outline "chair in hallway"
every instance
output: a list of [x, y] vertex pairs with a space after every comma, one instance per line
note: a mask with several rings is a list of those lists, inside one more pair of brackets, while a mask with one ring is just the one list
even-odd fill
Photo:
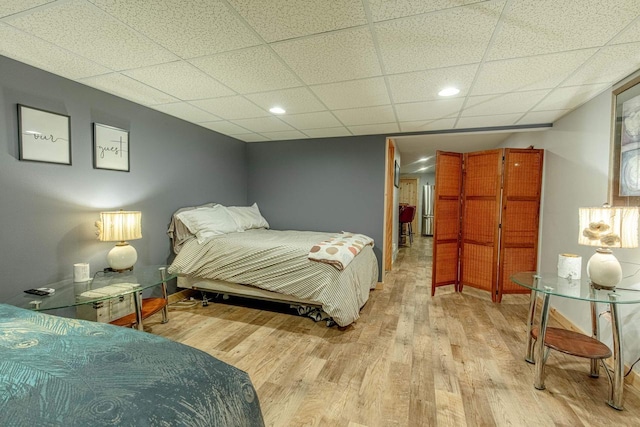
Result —
[[[400, 229], [399, 240], [399, 244], [401, 244], [403, 236], [408, 237], [409, 247], [413, 241], [412, 223], [415, 217], [416, 207], [414, 206], [408, 205], [401, 208], [399, 215], [399, 223]], [[405, 239], [405, 244], [407, 242]]]

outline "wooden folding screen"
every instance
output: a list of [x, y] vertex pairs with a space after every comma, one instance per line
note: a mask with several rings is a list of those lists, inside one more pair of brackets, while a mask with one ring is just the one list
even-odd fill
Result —
[[507, 149], [505, 153], [504, 170], [504, 185], [502, 201], [502, 219], [498, 290], [496, 296], [499, 303], [503, 294], [512, 293], [528, 293], [528, 290], [511, 282], [509, 278], [513, 273], [521, 271], [535, 271], [537, 267], [538, 239], [539, 229], [539, 214], [541, 194], [543, 160], [544, 150], [522, 149]]
[[462, 198], [463, 202], [460, 269], [460, 279], [458, 290], [467, 285], [488, 291], [493, 293], [496, 286], [498, 274], [499, 232], [500, 211], [502, 175], [502, 165], [503, 149], [464, 154], [464, 165]]
[[434, 207], [435, 217], [433, 242], [432, 283], [432, 296], [435, 292], [436, 287], [453, 284], [458, 290], [458, 277], [460, 234], [461, 199], [462, 181], [462, 171], [463, 155], [459, 153], [451, 153], [438, 151], [436, 155], [436, 183], [434, 197]]
[[543, 154], [543, 150], [525, 149], [501, 149], [463, 154], [438, 151], [436, 163], [435, 216], [432, 281], [432, 296], [438, 286], [453, 284], [458, 292], [466, 285], [489, 291], [493, 300], [499, 302], [505, 293], [518, 293], [526, 290], [512, 284], [508, 278], [515, 272], [535, 270], [537, 262], [537, 247]]

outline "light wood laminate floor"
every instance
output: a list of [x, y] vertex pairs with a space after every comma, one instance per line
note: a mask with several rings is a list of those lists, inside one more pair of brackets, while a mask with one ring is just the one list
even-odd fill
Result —
[[200, 349], [249, 373], [258, 393], [267, 426], [515, 426], [569, 426], [640, 425], [640, 395], [631, 387], [625, 386], [625, 411], [616, 411], [604, 403], [609, 386], [603, 371], [599, 379], [589, 378], [589, 361], [554, 352], [550, 355], [546, 370], [546, 390], [539, 391], [533, 388], [534, 366], [523, 361], [529, 295], [506, 295], [501, 304], [492, 303], [488, 294], [467, 287], [461, 294], [445, 288], [439, 288], [434, 298], [430, 297], [431, 238], [416, 237], [411, 248], [401, 248], [394, 270], [387, 275], [383, 289], [373, 291], [356, 324], [342, 330], [301, 317], [270, 311], [216, 303], [186, 307], [181, 303], [170, 306], [170, 322], [162, 325], [158, 314], [147, 320], [146, 328], [154, 333]]

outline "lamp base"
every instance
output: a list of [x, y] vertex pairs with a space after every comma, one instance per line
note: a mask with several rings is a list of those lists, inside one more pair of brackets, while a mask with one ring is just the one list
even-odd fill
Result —
[[593, 256], [589, 260], [587, 266], [587, 273], [595, 289], [614, 289], [621, 280], [622, 278], [622, 271], [621, 266], [617, 259], [613, 254], [611, 250], [606, 248], [599, 248]]
[[134, 247], [125, 242], [120, 242], [113, 248], [110, 251], [107, 255], [107, 261], [112, 270], [120, 272], [133, 269], [133, 266], [137, 260], [137, 252]]

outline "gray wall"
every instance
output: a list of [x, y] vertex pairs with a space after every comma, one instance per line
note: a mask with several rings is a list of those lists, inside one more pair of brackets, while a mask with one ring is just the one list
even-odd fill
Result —
[[339, 232], [343, 230], [365, 234], [373, 238], [376, 245], [374, 249], [380, 266], [384, 229], [385, 136], [363, 136], [357, 137], [282, 141], [247, 144], [249, 186], [248, 203], [257, 202], [262, 214], [274, 229], [288, 229]]
[[[139, 262], [146, 264], [166, 263], [171, 252], [166, 230], [172, 214], [178, 207], [213, 201], [228, 204], [245, 204], [247, 191], [246, 144], [231, 138], [0, 56], [0, 222], [2, 226], [2, 249], [0, 259], [0, 300], [19, 293], [24, 289], [39, 286], [72, 276], [72, 263], [90, 262], [92, 274], [106, 266], [106, 254], [113, 244], [96, 240], [94, 224], [101, 210], [128, 209], [142, 211], [143, 238], [131, 242], [138, 251]], [[17, 103], [71, 116], [72, 166], [18, 161]], [[130, 130], [131, 152], [131, 173], [92, 169], [92, 125], [93, 121]]]

